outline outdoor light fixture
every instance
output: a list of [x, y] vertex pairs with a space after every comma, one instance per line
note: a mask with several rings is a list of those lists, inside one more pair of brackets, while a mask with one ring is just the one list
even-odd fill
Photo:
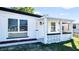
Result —
[[45, 23], [41, 21], [40, 20], [40, 25], [43, 25]]

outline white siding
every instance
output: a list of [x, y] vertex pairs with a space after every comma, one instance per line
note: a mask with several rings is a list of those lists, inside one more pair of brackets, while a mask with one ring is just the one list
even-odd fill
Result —
[[52, 43], [56, 43], [64, 41], [67, 41], [72, 39], [72, 34], [63, 34], [61, 39], [60, 33], [59, 35], [48, 35], [48, 41], [47, 39], [48, 44]]
[[[37, 19], [39, 18], [30, 16], [19, 14], [13, 13], [4, 11], [0, 11], [0, 41], [3, 40], [9, 40], [11, 39], [6, 39], [8, 36], [8, 18], [19, 19], [26, 19], [28, 22], [28, 35], [29, 37], [27, 38], [42, 38], [40, 39], [39, 40], [39, 41], [44, 43], [45, 41], [44, 36], [45, 38], [44, 34], [45, 36], [44, 32], [44, 28], [45, 30], [44, 25], [44, 24], [40, 26], [39, 23], [39, 22], [43, 20], [38, 21]], [[48, 35], [47, 38], [47, 40], [48, 38], [47, 43], [55, 43], [68, 40], [71, 38], [71, 34], [67, 34], [67, 35], [62, 34], [62, 38], [60, 35], [61, 34], [57, 35]], [[48, 19], [48, 27], [47, 31], [48, 29], [48, 34], [55, 33], [60, 33], [60, 28], [59, 21], [57, 20], [52, 20]], [[50, 32], [50, 22], [54, 22], [52, 21], [56, 22], [56, 32]], [[38, 30], [37, 32], [35, 31]], [[25, 37], [24, 39], [26, 39]], [[36, 24], [36, 22], [37, 22], [37, 23]], [[37, 27], [36, 28], [36, 26], [37, 26]], [[19, 38], [18, 37], [18, 39], [19, 39]], [[21, 38], [20, 37], [20, 39], [21, 39]]]
[[1, 18], [0, 20], [0, 40], [1, 38]]
[[72, 39], [72, 34], [63, 34], [62, 37], [61, 41], [66, 41]]
[[[58, 42], [66, 41], [72, 39], [72, 33], [71, 34], [64, 34], [62, 33], [62, 35], [61, 34], [56, 34], [56, 33], [61, 33], [61, 27], [60, 26], [62, 26], [59, 22], [59, 21], [56, 20], [50, 20], [48, 21], [48, 34], [50, 34], [50, 35], [47, 35], [47, 38], [48, 40], [47, 41], [49, 45], [50, 43], [58, 43]], [[56, 31], [55, 32], [50, 32], [51, 29], [50, 28], [51, 25], [50, 25], [51, 24], [51, 22], [55, 22], [56, 23]], [[69, 28], [70, 30], [66, 32], [71, 32], [71, 30], [72, 28], [71, 28], [71, 25], [69, 25], [70, 27]], [[54, 34], [56, 34], [55, 36]], [[70, 23], [71, 24], [71, 23]], [[53, 35], [52, 35], [53, 34]]]
[[7, 24], [7, 20], [5, 16], [1, 15], [1, 12], [0, 14], [0, 31], [1, 37], [0, 35], [0, 40], [5, 40], [5, 38], [6, 38], [8, 34], [7, 33], [8, 29]]
[[4, 11], [0, 11], [0, 40], [6, 40], [6, 39], [8, 36], [8, 18], [19, 19], [24, 19], [28, 20], [28, 34], [29, 38], [36, 38], [36, 30], [35, 32], [36, 28], [36, 23], [37, 17], [30, 16], [19, 14], [8, 12]]
[[47, 43], [48, 41], [48, 44], [52, 43], [56, 43], [61, 42], [60, 38], [60, 34], [58, 35], [50, 35], [46, 36], [48, 37]]

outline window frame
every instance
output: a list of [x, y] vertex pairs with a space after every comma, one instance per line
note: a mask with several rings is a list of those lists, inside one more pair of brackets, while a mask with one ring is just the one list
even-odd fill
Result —
[[[20, 19], [19, 22], [19, 31], [22, 32], [27, 32], [28, 30], [28, 21], [23, 19]], [[25, 31], [21, 31], [20, 28], [20, 24], [21, 26], [20, 22], [21, 20], [26, 21], [27, 21], [27, 25], [25, 26], [27, 26], [27, 30]]]
[[[50, 32], [56, 32], [56, 22], [51, 22], [50, 25]], [[53, 28], [54, 31], [52, 31], [52, 26]], [[53, 27], [52, 24], [52, 23], [54, 23]]]
[[18, 23], [18, 21], [18, 19], [12, 18], [8, 18], [8, 32], [17, 32], [18, 30], [18, 24], [17, 25], [17, 31], [9, 31], [9, 20], [17, 20]]
[[[18, 33], [27, 33], [27, 38], [28, 36], [28, 20], [26, 19], [16, 19], [19, 21], [17, 21], [18, 25], [18, 28], [17, 26], [18, 30], [16, 31], [8, 31], [8, 35], [10, 33], [15, 33], [13, 34]], [[26, 20], [27, 22], [27, 31], [20, 31], [20, 20]], [[8, 20], [11, 19], [15, 19], [17, 18], [8, 18]], [[8, 22], [8, 26], [9, 26], [9, 20]], [[8, 29], [9, 29], [10, 28], [8, 28]], [[15, 38], [16, 38], [16, 37], [15, 36]]]
[[76, 24], [73, 24], [73, 29], [76, 29], [77, 28]]
[[[68, 23], [63, 23], [62, 26], [62, 31], [64, 32], [66, 31], [64, 31], [67, 26], [66, 32], [69, 32], [70, 30], [70, 24]], [[66, 25], [66, 26], [65, 27], [65, 25]]]

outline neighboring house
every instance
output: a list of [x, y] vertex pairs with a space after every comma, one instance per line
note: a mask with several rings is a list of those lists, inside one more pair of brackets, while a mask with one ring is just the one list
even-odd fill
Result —
[[74, 34], [79, 34], [79, 23], [77, 22], [75, 23], [73, 23], [73, 30]]
[[72, 20], [63, 19], [55, 18], [44, 16], [34, 14], [26, 13], [10, 9], [2, 7], [0, 7], [0, 46], [14, 45], [19, 44], [28, 43], [41, 42], [45, 44], [56, 43], [69, 40], [72, 39], [73, 29]]

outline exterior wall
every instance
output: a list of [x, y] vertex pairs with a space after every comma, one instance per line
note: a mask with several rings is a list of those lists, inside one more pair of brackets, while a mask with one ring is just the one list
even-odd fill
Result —
[[[58, 20], [53, 20], [49, 19], [48, 22], [48, 34], [50, 35], [47, 35], [47, 42], [48, 44], [53, 43], [61, 42], [60, 41], [60, 34], [58, 34], [56, 33], [60, 33], [60, 25]], [[55, 22], [56, 24], [56, 31], [54, 32], [49, 31], [51, 30], [51, 22]], [[53, 35], [55, 34], [57, 34], [57, 35]]]
[[61, 41], [66, 41], [72, 39], [72, 34], [63, 34], [61, 38], [62, 38]]
[[[16, 13], [11, 13], [12, 12], [0, 11], [0, 40], [4, 41], [3, 40], [8, 40], [8, 39], [6, 39], [8, 37], [8, 18], [13, 18], [13, 19], [25, 19], [28, 20], [28, 35], [29, 37], [28, 38], [36, 38], [36, 31], [35, 30], [36, 30], [36, 20], [37, 20], [37, 17], [27, 16], [28, 15], [16, 14]], [[10, 39], [9, 40], [10, 40]]]
[[71, 40], [72, 36], [72, 34], [64, 34], [63, 33], [62, 38], [60, 34], [58, 35], [48, 35], [48, 41], [47, 39], [48, 44], [52, 43], [56, 43], [64, 41]]
[[[61, 28], [60, 27], [61, 25], [60, 25], [58, 20], [50, 20], [48, 21], [48, 35], [47, 35], [47, 42], [49, 45], [50, 43], [58, 43], [58, 42], [66, 41], [72, 39], [72, 28], [71, 28], [71, 25], [72, 25], [71, 22], [69, 22], [69, 30], [68, 31], [66, 31], [67, 30], [66, 28], [67, 28], [67, 25], [65, 25], [66, 26], [66, 28], [65, 28], [65, 32], [67, 32], [67, 33], [64, 33], [62, 32], [62, 35], [61, 35]], [[51, 22], [56, 22], [56, 32], [50, 32], [50, 24]], [[65, 22], [65, 21], [64, 21]], [[63, 24], [62, 24], [63, 25]]]
[[0, 21], [0, 40], [1, 38], [1, 19]]
[[56, 43], [60, 42], [60, 34], [58, 35], [49, 35], [47, 36], [48, 40], [47, 39], [48, 44], [52, 43]]
[[[36, 36], [38, 40], [38, 41], [44, 43], [44, 36], [45, 38], [44, 33], [44, 21], [45, 20], [41, 19], [36, 21], [36, 26], [37, 30], [36, 33], [37, 31]], [[41, 21], [41, 25], [40, 23]]]
[[8, 31], [7, 22], [6, 18], [2, 15], [1, 14], [0, 12], [0, 32], [1, 36], [0, 34], [0, 40], [5, 40], [8, 35], [7, 32]]
[[[64, 31], [68, 33], [63, 34], [63, 31], [61, 36], [61, 28], [60, 27], [61, 25], [60, 25], [60, 21], [59, 20], [50, 20], [50, 19], [48, 19], [48, 23], [47, 24], [48, 24], [47, 29], [49, 31], [47, 32], [47, 44], [50, 44], [50, 43], [58, 43], [58, 42], [66, 41], [72, 39], [72, 33], [69, 32], [73, 32], [71, 31], [72, 28], [71, 28], [71, 23], [69, 22], [69, 31]], [[55, 32], [52, 32], [50, 30], [51, 27], [50, 26], [51, 26], [51, 22], [55, 22], [56, 23], [56, 31]], [[44, 43], [45, 40], [46, 40], [46, 39], [43, 38], [41, 35], [41, 32], [44, 32], [44, 31], [39, 32], [40, 35], [39, 36], [41, 36], [41, 38], [39, 38], [39, 40], [40, 42]], [[42, 29], [42, 28], [40, 28], [38, 25], [39, 29]], [[43, 26], [42, 24], [41, 26]], [[67, 26], [67, 25], [66, 25]], [[43, 27], [44, 28], [44, 27]]]
[[[60, 28], [59, 21], [51, 20], [48, 19], [48, 33], [59, 33], [60, 32]], [[51, 28], [51, 22], [55, 22], [56, 24], [56, 31], [54, 32], [50, 32]]]
[[[45, 41], [44, 37], [46, 37], [42, 34], [46, 32], [44, 32], [45, 29], [44, 24], [40, 25], [39, 26], [40, 21], [44, 21], [44, 19], [42, 20], [37, 20], [38, 18], [30, 16], [28, 16], [20, 14], [13, 13], [4, 11], [0, 11], [0, 41], [9, 40], [17, 40], [15, 39], [6, 39], [8, 36], [8, 18], [19, 19], [26, 19], [28, 22], [28, 38], [18, 38], [18, 40], [21, 39], [36, 38], [40, 39], [37, 41], [44, 43]], [[58, 35], [47, 35], [47, 41], [48, 45], [50, 43], [55, 43], [68, 40], [70, 39], [72, 35], [70, 34], [62, 34], [62, 37], [60, 34]], [[48, 30], [47, 34], [57, 33], [60, 33], [60, 28], [59, 21], [57, 20], [52, 20], [48, 19], [48, 23], [46, 24], [48, 24], [47, 29]], [[56, 32], [50, 32], [50, 22], [54, 22], [52, 21], [56, 22]]]

